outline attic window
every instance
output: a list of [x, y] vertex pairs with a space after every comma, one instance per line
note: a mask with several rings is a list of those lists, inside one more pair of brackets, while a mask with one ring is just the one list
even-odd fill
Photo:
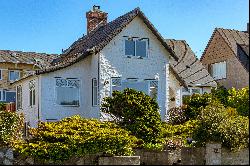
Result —
[[128, 36], [125, 40], [125, 55], [130, 56], [147, 57], [148, 42], [148, 38], [132, 38], [134, 37], [130, 38]]

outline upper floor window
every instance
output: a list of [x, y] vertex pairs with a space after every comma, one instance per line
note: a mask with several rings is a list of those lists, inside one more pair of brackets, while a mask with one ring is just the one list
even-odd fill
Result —
[[221, 62], [212, 64], [211, 65], [211, 69], [210, 69], [212, 77], [216, 80], [226, 78], [226, 61]]
[[29, 104], [31, 107], [35, 105], [35, 81], [33, 80], [29, 82]]
[[60, 105], [69, 106], [79, 106], [80, 97], [79, 92], [80, 84], [80, 80], [73, 78], [69, 79], [57, 78], [56, 81], [56, 103]]
[[17, 109], [22, 109], [22, 86], [20, 85], [18, 86], [17, 87], [17, 95], [16, 93], [17, 96], [16, 101]]
[[9, 81], [14, 81], [19, 79], [20, 77], [20, 71], [16, 70], [13, 70], [9, 71]]
[[134, 56], [147, 57], [148, 41], [150, 40], [147, 38], [128, 38], [126, 39], [125, 40], [125, 55], [132, 56]]

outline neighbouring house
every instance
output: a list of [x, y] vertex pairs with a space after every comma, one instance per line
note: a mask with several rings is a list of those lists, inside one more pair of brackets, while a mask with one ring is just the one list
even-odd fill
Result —
[[106, 116], [100, 112], [100, 106], [103, 98], [112, 95], [112, 91], [117, 90], [122, 90], [126, 88], [133, 88], [144, 92], [157, 100], [160, 108], [160, 113], [162, 120], [166, 120], [167, 112], [169, 108], [170, 93], [169, 88], [172, 81], [176, 84], [175, 92], [177, 98], [176, 103], [180, 106], [181, 96], [179, 93], [183, 87], [188, 88], [184, 79], [178, 76], [177, 71], [169, 64], [172, 60], [178, 62], [178, 58], [162, 37], [138, 7], [110, 22], [107, 21], [108, 14], [100, 10], [100, 6], [93, 6], [92, 10], [86, 13], [87, 21], [87, 34], [77, 40], [57, 58], [53, 60], [51, 67], [36, 71], [36, 73], [23, 78], [13, 83], [16, 86], [17, 94], [16, 98], [17, 112], [23, 112], [27, 123], [34, 127], [36, 126], [38, 121], [55, 121], [77, 114], [87, 118], [97, 118], [105, 121]]
[[[174, 69], [173, 72], [170, 72], [170, 80], [174, 81], [170, 81], [169, 92], [170, 99], [169, 104], [169, 108], [175, 107], [182, 104], [182, 100], [184, 96], [188, 96], [193, 94], [196, 93], [200, 94], [209, 93], [211, 92], [211, 88], [217, 86], [217, 84], [213, 78], [210, 75], [207, 70], [196, 56], [189, 46], [185, 40], [165, 39], [165, 40], [168, 45], [173, 51], [178, 58], [178, 60], [172, 59], [174, 58], [170, 59], [170, 66]], [[188, 88], [178, 86], [178, 84], [175, 80], [176, 80], [176, 76], [180, 77], [184, 82], [184, 83], [187, 87]], [[175, 76], [173, 73], [176, 72]]]
[[234, 87], [238, 89], [249, 86], [249, 24], [247, 24], [247, 31], [241, 31], [229, 29], [217, 28], [214, 31], [205, 49], [201, 58], [202, 63], [213, 77], [219, 85], [221, 85], [228, 89]]
[[54, 53], [53, 55], [42, 53], [28, 52], [16, 51], [4, 50], [0, 50], [0, 102], [15, 102], [16, 94], [15, 92], [16, 88], [11, 86], [11, 83], [17, 80], [26, 75], [34, 73], [36, 69], [37, 70], [47, 67], [51, 64], [52, 60], [57, 57]]

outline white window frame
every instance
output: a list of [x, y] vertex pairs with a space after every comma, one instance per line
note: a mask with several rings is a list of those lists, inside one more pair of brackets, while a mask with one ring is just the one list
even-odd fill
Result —
[[[97, 106], [98, 104], [98, 82], [96, 78], [93, 78], [92, 81], [92, 106]], [[95, 92], [97, 93], [94, 93]]]
[[[80, 95], [81, 80], [77, 78], [67, 78], [55, 77], [55, 104], [59, 106], [68, 107], [80, 107], [80, 99], [81, 97], [80, 98], [81, 93]], [[68, 85], [68, 82], [71, 80], [75, 80], [79, 82], [78, 93], [79, 94], [78, 99], [78, 104], [74, 105], [70, 105], [58, 104], [57, 101], [57, 92], [56, 88], [60, 86], [57, 86], [56, 84], [57, 79], [65, 80], [67, 81], [67, 85], [63, 86], [64, 87], [72, 87]]]
[[16, 102], [17, 110], [22, 109], [22, 98], [23, 100], [22, 93], [22, 86], [20, 85], [19, 84], [16, 88]]
[[36, 87], [35, 83], [36, 84], [35, 80], [31, 80], [30, 82], [29, 80], [29, 106], [32, 107], [36, 104], [36, 93], [35, 95], [36, 92], [35, 87]]
[[4, 101], [2, 102], [6, 101], [6, 90], [2, 89], [0, 89], [0, 101]]
[[2, 71], [4, 70], [0, 69], [0, 80], [2, 80]]
[[[144, 58], [148, 58], [149, 56], [149, 38], [145, 38], [133, 37], [125, 37], [124, 42], [124, 55], [127, 57], [138, 57], [143, 59]], [[144, 57], [145, 56], [140, 56], [136, 54], [136, 44], [138, 40], [141, 40], [146, 41], [146, 56]], [[135, 48], [134, 49], [134, 55], [126, 55], [126, 40], [130, 40], [134, 41]]]
[[[215, 80], [226, 79], [227, 77], [227, 65], [226, 61], [221, 61], [223, 62], [219, 62], [211, 64], [211, 70], [212, 76]], [[223, 72], [223, 69], [225, 73], [221, 73]]]
[[[13, 82], [20, 79], [20, 70], [9, 70], [8, 73], [8, 80], [11, 82]], [[10, 72], [18, 72], [18, 76], [19, 78], [15, 80], [11, 80], [10, 77]]]

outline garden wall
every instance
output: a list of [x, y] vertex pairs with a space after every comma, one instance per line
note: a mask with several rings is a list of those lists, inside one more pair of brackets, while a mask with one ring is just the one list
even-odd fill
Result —
[[[205, 147], [201, 148], [187, 147], [180, 149], [173, 150], [157, 151], [153, 151], [142, 149], [135, 149], [135, 156], [113, 157], [100, 157], [101, 154], [91, 155], [87, 155], [83, 157], [74, 157], [59, 164], [61, 165], [116, 165], [152, 165], [177, 165], [175, 164], [184, 165], [249, 165], [249, 149], [243, 149], [238, 152], [232, 152], [225, 148], [221, 148], [221, 144], [210, 143]], [[0, 165], [13, 165], [11, 164], [19, 165], [29, 165], [58, 164], [53, 162], [43, 163], [35, 160], [30, 157], [24, 157], [13, 154], [12, 150], [7, 148], [0, 148]]]

